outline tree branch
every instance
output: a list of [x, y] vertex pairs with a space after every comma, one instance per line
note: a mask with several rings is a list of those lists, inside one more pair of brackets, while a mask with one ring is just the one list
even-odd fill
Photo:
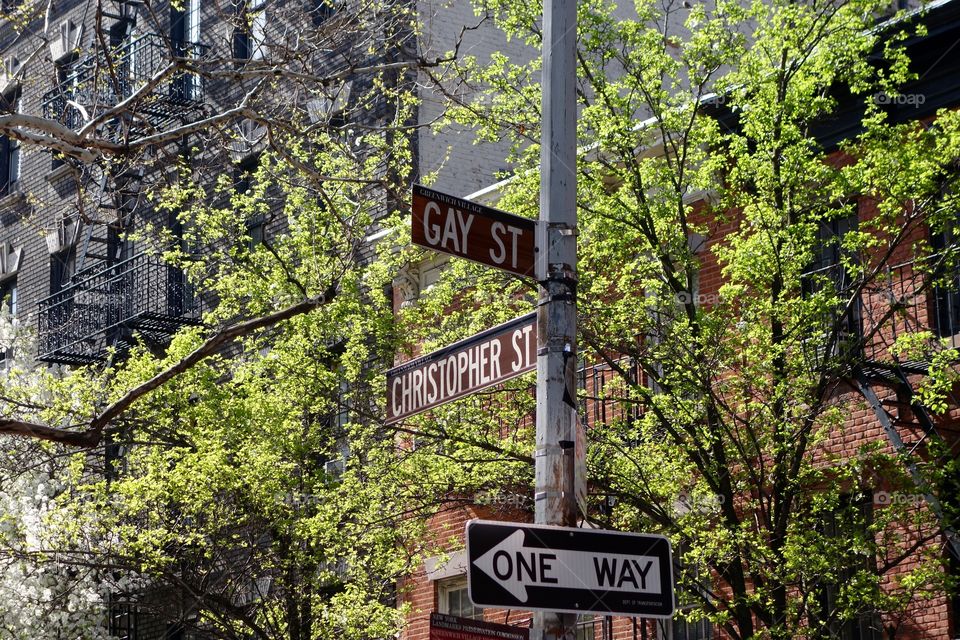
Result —
[[43, 440], [76, 447], [93, 448], [100, 443], [105, 429], [110, 422], [129, 410], [136, 401], [220, 350], [225, 345], [240, 337], [306, 313], [325, 305], [335, 297], [337, 286], [335, 282], [323, 295], [303, 300], [273, 313], [245, 321], [223, 328], [209, 338], [197, 349], [148, 380], [128, 391], [120, 398], [108, 406], [90, 421], [84, 430], [77, 431], [67, 427], [56, 427], [14, 419], [0, 419], [0, 433]]

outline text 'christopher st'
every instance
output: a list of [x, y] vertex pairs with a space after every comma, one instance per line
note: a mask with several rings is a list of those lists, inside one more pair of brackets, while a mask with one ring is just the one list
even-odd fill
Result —
[[390, 423], [462, 397], [480, 389], [500, 383], [536, 368], [535, 314], [529, 314], [399, 366], [387, 372], [387, 422]]

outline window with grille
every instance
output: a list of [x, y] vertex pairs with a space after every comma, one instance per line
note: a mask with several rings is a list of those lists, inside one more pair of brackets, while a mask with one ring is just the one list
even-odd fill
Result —
[[[876, 570], [873, 559], [852, 553], [844, 560], [837, 580], [819, 585], [816, 602], [810, 616], [810, 627], [816, 631], [814, 637], [832, 640], [883, 640], [884, 636], [882, 623], [876, 613], [866, 609], [850, 619], [842, 619], [838, 614], [842, 585], [850, 581], [856, 573], [865, 569], [871, 571]], [[872, 505], [873, 495], [855, 500], [846, 495], [835, 510], [824, 518], [819, 528], [824, 535], [829, 537], [852, 536], [858, 531], [867, 536], [872, 516]]]
[[[677, 611], [683, 613], [687, 613], [697, 608], [699, 604], [709, 599], [708, 589], [709, 571], [706, 566], [694, 565], [683, 561], [686, 550], [686, 545], [681, 544], [676, 546], [673, 557], [675, 562], [673, 574], [674, 588], [677, 595]], [[656, 636], [658, 640], [710, 640], [714, 639], [713, 624], [708, 620], [689, 621], [679, 616], [672, 619], [658, 621], [656, 627]]]
[[[934, 308], [929, 311], [931, 323], [938, 337], [952, 337], [960, 333], [960, 269], [955, 258], [946, 260], [941, 273], [935, 273], [936, 279], [931, 294], [931, 302]], [[950, 228], [932, 237], [932, 249], [938, 254], [944, 255], [947, 251], [955, 251], [960, 238], [956, 229]]]
[[817, 243], [814, 249], [814, 258], [812, 263], [802, 276], [801, 289], [804, 296], [809, 296], [826, 291], [831, 291], [836, 293], [840, 301], [837, 308], [829, 311], [820, 321], [826, 335], [832, 336], [836, 327], [836, 343], [827, 346], [831, 355], [837, 355], [841, 351], [837, 348], [844, 344], [846, 349], [859, 344], [863, 333], [862, 302], [859, 296], [849, 304], [845, 302], [853, 293], [856, 283], [844, 264], [854, 258], [843, 248], [843, 239], [846, 234], [857, 229], [859, 217], [855, 214], [822, 222], [818, 231]]

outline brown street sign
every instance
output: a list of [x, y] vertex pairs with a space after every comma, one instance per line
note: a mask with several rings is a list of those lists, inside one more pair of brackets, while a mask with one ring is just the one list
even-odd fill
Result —
[[481, 620], [477, 620], [436, 613], [430, 613], [430, 631], [429, 640], [530, 640], [530, 632], [528, 628], [491, 623]]
[[387, 425], [462, 397], [484, 388], [495, 385], [535, 369], [537, 363], [535, 322], [537, 315], [533, 312], [487, 330], [448, 346], [400, 365], [387, 372]]
[[414, 244], [521, 275], [533, 275], [536, 261], [536, 221], [518, 216], [446, 194], [415, 184], [413, 188], [412, 223], [411, 231]]

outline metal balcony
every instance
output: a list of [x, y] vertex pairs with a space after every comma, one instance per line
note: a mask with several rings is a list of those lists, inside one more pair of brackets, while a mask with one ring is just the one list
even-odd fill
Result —
[[126, 351], [138, 340], [150, 345], [165, 345], [173, 333], [183, 326], [200, 324], [200, 301], [180, 270], [165, 263], [159, 257], [141, 254], [86, 276], [63, 290], [38, 302], [38, 359], [46, 362], [77, 365], [89, 364], [105, 360], [109, 349]]
[[[200, 59], [210, 47], [195, 43], [169, 42], [157, 34], [145, 34], [111, 51], [110, 56], [102, 53], [79, 59], [69, 69], [62, 81], [42, 97], [42, 112], [44, 117], [56, 120], [73, 130], [81, 128], [87, 121], [114, 107], [140, 90], [175, 57], [190, 59]], [[123, 118], [133, 130], [161, 129], [166, 125], [200, 109], [203, 103], [203, 80], [198, 76], [181, 72], [166, 79], [133, 103]], [[116, 126], [118, 120], [115, 118], [104, 124]]]

